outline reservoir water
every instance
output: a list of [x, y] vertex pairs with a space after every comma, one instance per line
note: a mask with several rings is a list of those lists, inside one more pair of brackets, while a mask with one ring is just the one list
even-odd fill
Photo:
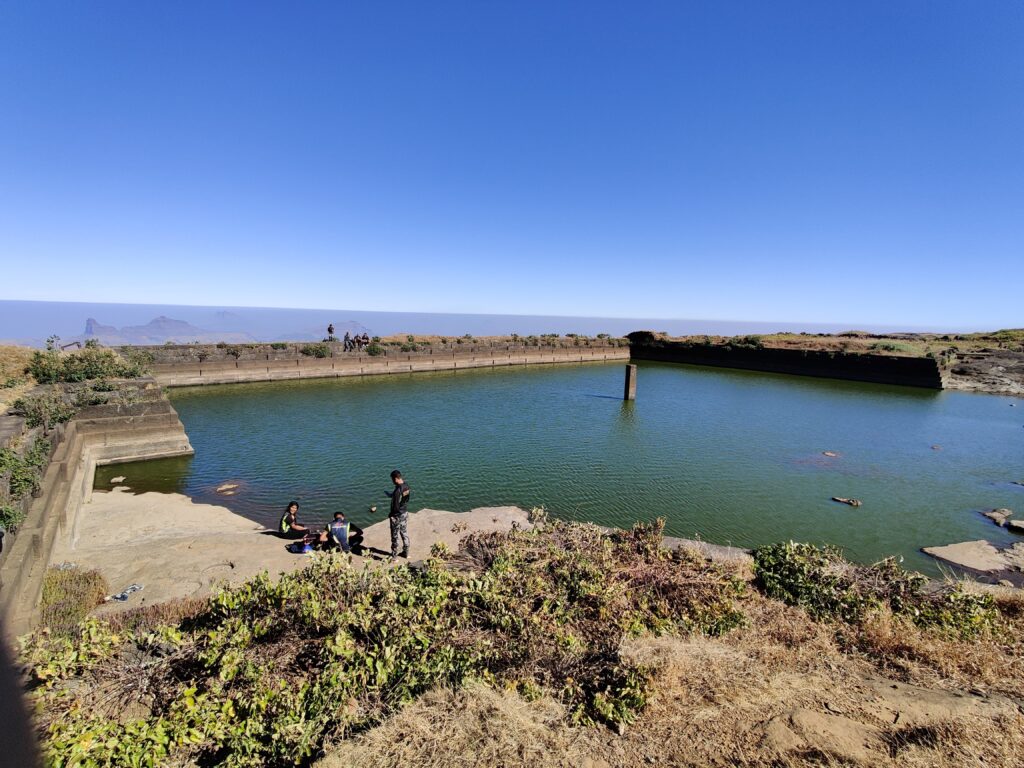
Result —
[[[326, 520], [334, 509], [343, 509], [361, 526], [383, 519], [391, 469], [400, 468], [413, 489], [412, 510], [428, 507], [458, 511], [493, 505], [545, 506], [557, 516], [619, 527], [664, 516], [669, 534], [748, 547], [785, 539], [839, 544], [853, 560], [873, 561], [896, 553], [911, 567], [935, 575], [938, 567], [918, 548], [977, 538], [1009, 543], [1015, 537], [980, 516], [979, 510], [1007, 506], [1024, 516], [1024, 477], [1024, 403], [1013, 398], [935, 391], [657, 363], [640, 363], [638, 400], [622, 402], [622, 363], [492, 369], [399, 376], [232, 385], [169, 390], [196, 452], [196, 456], [99, 468], [95, 487], [109, 489], [111, 476], [124, 475], [133, 491], [172, 491], [229, 507], [253, 519], [273, 523], [289, 499], [299, 500], [305, 520]], [[241, 484], [235, 496], [216, 495], [217, 486], [228, 481]], [[831, 496], [858, 498], [864, 504], [857, 509], [830, 501]]]

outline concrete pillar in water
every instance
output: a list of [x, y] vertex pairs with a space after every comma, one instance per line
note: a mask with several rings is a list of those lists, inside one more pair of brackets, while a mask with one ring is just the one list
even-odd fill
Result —
[[635, 400], [636, 396], [636, 386], [637, 366], [633, 363], [626, 366], [624, 393], [624, 400]]

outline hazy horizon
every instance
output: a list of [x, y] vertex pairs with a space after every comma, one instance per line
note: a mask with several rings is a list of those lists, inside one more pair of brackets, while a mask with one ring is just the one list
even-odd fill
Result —
[[53, 333], [67, 340], [83, 335], [88, 318], [102, 325], [119, 328], [143, 326], [160, 317], [185, 322], [211, 337], [224, 333], [229, 340], [241, 340], [244, 335], [255, 341], [307, 340], [321, 337], [332, 321], [342, 333], [346, 324], [356, 324], [376, 335], [403, 333], [457, 336], [467, 333], [480, 336], [511, 334], [570, 333], [622, 335], [635, 330], [660, 330], [676, 335], [695, 334], [726, 335], [783, 331], [817, 333], [831, 333], [854, 329], [875, 332], [927, 332], [950, 333], [997, 329], [911, 326], [898, 324], [846, 323], [816, 323], [770, 320], [696, 318], [636, 318], [560, 315], [514, 315], [508, 314], [385, 312], [351, 309], [321, 309], [211, 305], [153, 304], [0, 300], [0, 341], [39, 345]]

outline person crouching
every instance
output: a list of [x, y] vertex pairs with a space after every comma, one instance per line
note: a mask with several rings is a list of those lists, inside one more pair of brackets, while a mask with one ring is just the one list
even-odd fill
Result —
[[345, 553], [354, 552], [360, 555], [363, 551], [363, 530], [354, 524], [349, 522], [344, 514], [340, 511], [334, 513], [334, 520], [325, 526], [325, 531], [320, 534], [320, 541], [322, 549], [338, 549]]

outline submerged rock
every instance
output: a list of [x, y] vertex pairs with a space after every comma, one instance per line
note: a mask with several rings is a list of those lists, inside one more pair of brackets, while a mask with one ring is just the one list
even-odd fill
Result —
[[1013, 514], [1011, 510], [1004, 508], [998, 508], [982, 512], [983, 516], [991, 520], [1000, 526], [1007, 525], [1007, 521]]
[[836, 502], [846, 504], [853, 507], [859, 507], [863, 504], [860, 500], [852, 498], [838, 497], [833, 496], [832, 500]]

